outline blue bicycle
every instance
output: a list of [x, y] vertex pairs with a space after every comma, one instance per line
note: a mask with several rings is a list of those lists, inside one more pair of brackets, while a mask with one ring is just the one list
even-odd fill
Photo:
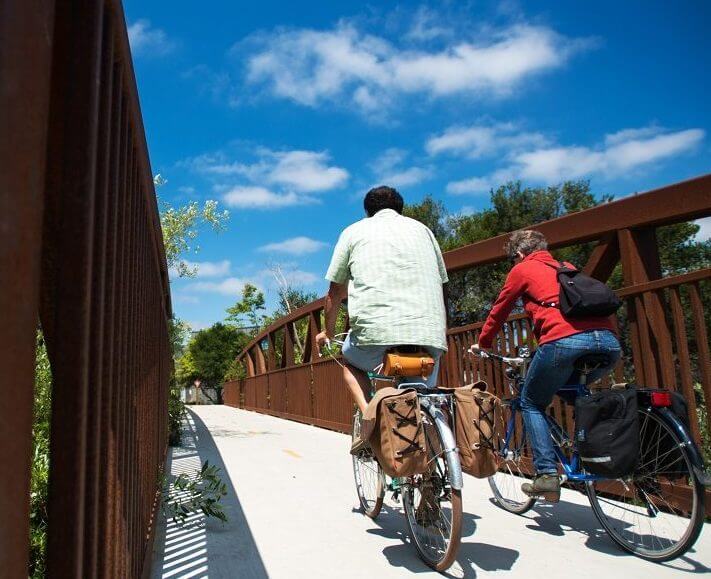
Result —
[[[640, 454], [637, 468], [631, 476], [613, 480], [587, 473], [581, 462], [574, 442], [552, 416], [546, 415], [557, 456], [562, 468], [561, 480], [568, 487], [586, 494], [596, 516], [613, 541], [623, 549], [641, 558], [658, 562], [668, 561], [685, 554], [697, 539], [703, 527], [705, 487], [709, 482], [700, 453], [683, 423], [670, 409], [671, 401], [668, 393], [661, 391], [639, 391]], [[531, 357], [528, 348], [519, 348], [517, 357], [507, 357], [476, 349], [468, 350], [472, 354], [504, 363], [511, 398], [502, 401], [506, 417], [506, 432], [499, 449], [500, 469], [489, 481], [497, 505], [512, 513], [523, 514], [533, 507], [537, 499], [523, 493], [521, 486], [532, 474], [531, 461], [527, 458], [525, 428], [519, 413], [521, 409], [520, 392]], [[581, 357], [575, 365], [580, 374], [580, 383], [566, 386], [556, 393], [568, 404], [573, 403], [576, 397], [588, 395], [587, 375], [606, 363], [594, 354]]]

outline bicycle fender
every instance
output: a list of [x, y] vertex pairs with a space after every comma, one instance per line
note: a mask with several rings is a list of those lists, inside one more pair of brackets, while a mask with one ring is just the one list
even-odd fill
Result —
[[443, 412], [438, 406], [432, 404], [425, 399], [421, 401], [421, 405], [432, 419], [440, 435], [445, 447], [444, 449], [445, 457], [450, 475], [450, 483], [453, 489], [460, 490], [463, 488], [463, 477], [459, 455], [454, 434], [450, 428]]
[[667, 408], [656, 408], [655, 411], [679, 437], [681, 439], [689, 454], [694, 472], [701, 484], [706, 487], [711, 486], [711, 476], [706, 472], [702, 456], [695, 442], [678, 416]]

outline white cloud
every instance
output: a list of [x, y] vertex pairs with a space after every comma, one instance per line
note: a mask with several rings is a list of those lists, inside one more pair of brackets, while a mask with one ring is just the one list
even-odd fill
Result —
[[162, 29], [153, 27], [148, 19], [139, 19], [128, 27], [128, 37], [132, 52], [134, 56], [140, 55], [161, 56], [171, 53], [175, 49], [175, 44]]
[[195, 332], [209, 328], [213, 325], [212, 324], [200, 321], [188, 321], [187, 323], [191, 330], [191, 331]]
[[629, 130], [607, 136], [604, 145], [594, 148], [575, 146], [545, 148], [519, 154], [513, 159], [518, 168], [517, 172], [523, 179], [530, 179], [549, 183], [572, 178], [577, 178], [593, 174], [598, 174], [608, 177], [614, 177], [690, 150], [699, 144], [704, 138], [704, 131], [700, 129], [691, 129], [671, 133], [661, 134], [658, 129], [655, 134], [634, 132]]
[[290, 187], [299, 192], [319, 192], [333, 189], [345, 184], [349, 176], [348, 172], [343, 168], [326, 165], [329, 158], [328, 153], [296, 150], [287, 152], [268, 152], [276, 162], [268, 171], [266, 176], [270, 182]]
[[489, 192], [493, 185], [493, 181], [488, 177], [474, 177], [467, 179], [461, 180], [448, 183], [446, 187], [446, 192], [454, 194], [479, 194]]
[[302, 255], [316, 252], [328, 246], [326, 242], [318, 241], [304, 236], [300, 236], [279, 242], [270, 243], [259, 248], [259, 251], [266, 252], [272, 252], [285, 253], [293, 255]]
[[428, 41], [439, 38], [446, 38], [452, 36], [454, 33], [453, 29], [442, 25], [442, 19], [438, 13], [431, 9], [425, 6], [420, 6], [414, 15], [410, 27], [405, 36], [408, 39], [416, 41]]
[[489, 125], [458, 126], [450, 127], [440, 135], [431, 137], [425, 144], [425, 148], [428, 153], [433, 155], [445, 152], [464, 155], [470, 158], [479, 158], [493, 155], [502, 151], [520, 150], [527, 147], [544, 145], [549, 142], [544, 135], [534, 132], [520, 132], [514, 123], [501, 123]]
[[[585, 41], [567, 39], [548, 27], [518, 24], [490, 33], [480, 33], [450, 41], [444, 47], [414, 49], [396, 45], [383, 38], [361, 31], [352, 23], [343, 20], [331, 30], [297, 29], [277, 29], [268, 34], [257, 35], [235, 47], [237, 51], [245, 46], [252, 49], [245, 57], [247, 83], [264, 88], [275, 96], [292, 100], [303, 105], [316, 107], [329, 100], [369, 113], [400, 101], [402, 94], [420, 94], [434, 98], [462, 94], [484, 97], [498, 97], [508, 95], [526, 79], [563, 65], [573, 53], [590, 44]], [[423, 41], [424, 28], [416, 25], [410, 32]], [[433, 20], [431, 14], [421, 13], [421, 21]], [[444, 34], [444, 30], [429, 29], [438, 37]]]
[[293, 286], [309, 286], [322, 279], [321, 277], [314, 274], [310, 272], [299, 270], [294, 270], [285, 274], [287, 281]]
[[191, 283], [184, 288], [188, 291], [211, 293], [215, 293], [228, 296], [240, 295], [247, 280], [240, 279], [235, 277], [230, 277], [217, 282], [209, 281], [200, 281]]
[[697, 241], [705, 241], [711, 239], [711, 217], [705, 217], [694, 222], [701, 227], [696, 236]]
[[[454, 194], [471, 193], [481, 193], [512, 179], [520, 179], [538, 183], [550, 184], [569, 179], [574, 179], [596, 175], [606, 178], [613, 178], [631, 174], [642, 168], [647, 168], [673, 157], [690, 151], [697, 147], [705, 137], [705, 132], [699, 128], [670, 132], [658, 127], [645, 127], [634, 129], [628, 129], [606, 135], [602, 143], [593, 147], [552, 145], [536, 146], [537, 141], [532, 139], [519, 149], [511, 149], [504, 157], [508, 164], [490, 174], [452, 182], [447, 185], [447, 191]], [[450, 147], [441, 149], [456, 151], [461, 150], [449, 142]], [[514, 134], [507, 137], [515, 140], [518, 136]]]
[[432, 177], [433, 171], [430, 167], [412, 166], [403, 168], [403, 164], [409, 154], [404, 150], [397, 148], [389, 148], [382, 153], [370, 166], [375, 175], [378, 182], [388, 186], [399, 187], [403, 187], [415, 185]]
[[193, 262], [187, 261], [186, 264], [191, 268], [195, 268], [197, 277], [203, 278], [212, 277], [222, 277], [230, 275], [230, 266], [231, 264], [229, 260], [222, 260], [224, 261], [212, 262], [207, 261], [201, 262]]
[[228, 207], [240, 208], [263, 209], [273, 209], [286, 207], [304, 203], [312, 203], [316, 201], [312, 198], [302, 197], [292, 192], [284, 193], [276, 193], [263, 187], [253, 186], [235, 186], [223, 195], [223, 200]]
[[256, 160], [251, 163], [233, 159], [223, 151], [201, 155], [181, 161], [179, 165], [190, 169], [208, 177], [216, 183], [215, 189], [224, 193], [223, 199], [230, 207], [245, 208], [273, 209], [303, 204], [318, 203], [317, 199], [311, 195], [339, 188], [345, 184], [350, 176], [346, 169], [330, 164], [330, 155], [324, 151], [291, 150], [287, 151], [276, 151], [265, 148], [259, 148], [249, 154], [256, 156]]

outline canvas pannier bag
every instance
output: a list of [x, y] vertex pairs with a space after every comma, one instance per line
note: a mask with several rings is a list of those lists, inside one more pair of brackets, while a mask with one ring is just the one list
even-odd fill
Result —
[[567, 266], [562, 262], [557, 266], [548, 263], [544, 264], [556, 270], [559, 284], [559, 298], [557, 303], [534, 300], [542, 306], [559, 308], [564, 316], [573, 318], [588, 317], [605, 317], [611, 315], [617, 311], [622, 303], [615, 293], [604, 283], [585, 274], [576, 269]]
[[493, 394], [486, 391], [487, 384], [481, 381], [474, 384], [452, 389], [454, 394], [456, 407], [455, 428], [455, 434], [463, 471], [477, 478], [486, 478], [492, 476], [498, 470], [498, 458], [497, 451], [503, 432], [503, 418], [501, 400]]
[[424, 379], [430, 376], [434, 370], [435, 361], [429, 353], [425, 352], [420, 352], [408, 353], [397, 351], [387, 352], [384, 360], [383, 375], [388, 376], [419, 376]]
[[611, 478], [620, 478], [632, 474], [637, 466], [639, 455], [640, 441], [637, 394], [634, 388], [615, 388], [594, 392], [588, 396], [579, 396], [575, 404], [575, 439], [582, 464], [588, 473]]
[[372, 403], [376, 404], [376, 418], [374, 428], [370, 438], [371, 445], [385, 474], [394, 477], [405, 477], [427, 472], [427, 453], [419, 402], [416, 391], [412, 389], [399, 390], [394, 388], [386, 388], [378, 392]]

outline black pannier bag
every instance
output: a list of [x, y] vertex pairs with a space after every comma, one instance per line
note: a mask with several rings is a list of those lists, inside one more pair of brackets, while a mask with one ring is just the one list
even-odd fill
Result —
[[[663, 430], [659, 422], [650, 417], [640, 427], [640, 438], [643, 451], [640, 468], [642, 472], [651, 472], [669, 479], [678, 479], [688, 477], [690, 473], [686, 462], [681, 452], [678, 452], [678, 444], [667, 431]], [[639, 388], [637, 392], [639, 405], [645, 407], [655, 405], [652, 399], [652, 393], [663, 393], [669, 396], [670, 400], [669, 411], [676, 415], [688, 432], [690, 427], [687, 401], [681, 393], [666, 390]]]
[[604, 283], [577, 270], [568, 267], [561, 261], [558, 266], [546, 263], [550, 267], [556, 269], [559, 286], [559, 303], [539, 301], [540, 305], [547, 307], [558, 307], [564, 316], [573, 318], [580, 317], [606, 317], [616, 312], [622, 303], [615, 293]]
[[588, 473], [611, 478], [622, 478], [633, 473], [638, 464], [640, 444], [637, 393], [633, 388], [596, 391], [587, 396], [580, 396], [575, 402], [575, 438], [582, 465]]

